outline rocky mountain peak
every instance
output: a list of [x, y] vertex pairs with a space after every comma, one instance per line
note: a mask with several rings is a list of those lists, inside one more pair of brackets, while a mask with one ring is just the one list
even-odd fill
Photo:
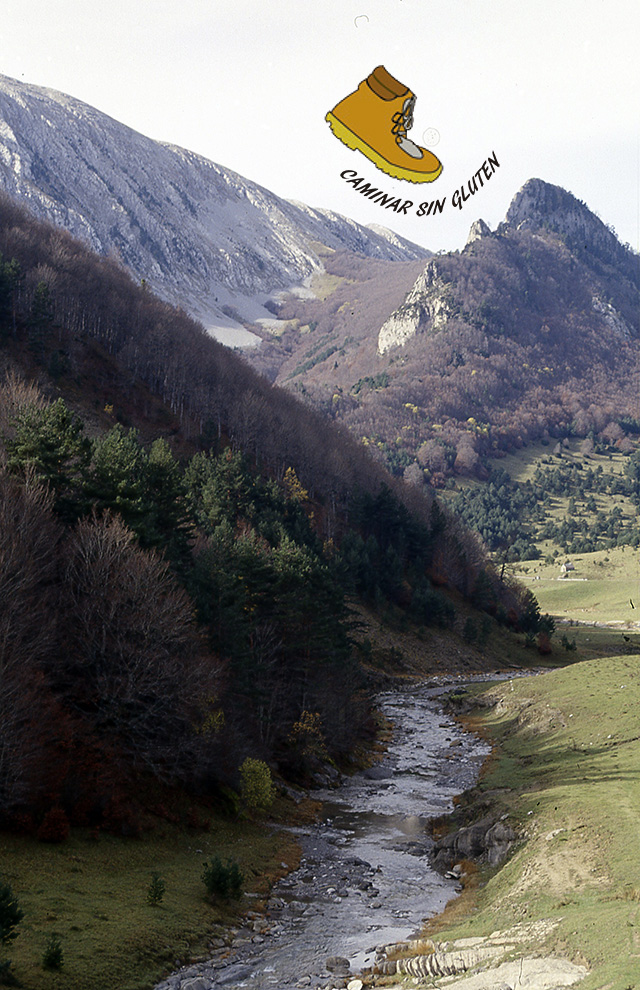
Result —
[[483, 237], [491, 235], [491, 231], [486, 222], [480, 218], [471, 225], [465, 246], [467, 246], [473, 243], [477, 240]]
[[562, 236], [570, 248], [596, 255], [602, 260], [613, 264], [628, 263], [630, 252], [618, 240], [614, 231], [607, 226], [580, 200], [571, 193], [560, 187], [533, 177], [525, 183], [512, 200], [501, 228], [514, 228], [522, 230], [549, 230]]
[[526, 182], [513, 198], [506, 215], [506, 223], [512, 226], [536, 227], [565, 216], [566, 214], [583, 212], [593, 217], [588, 208], [569, 192], [560, 187], [533, 177]]

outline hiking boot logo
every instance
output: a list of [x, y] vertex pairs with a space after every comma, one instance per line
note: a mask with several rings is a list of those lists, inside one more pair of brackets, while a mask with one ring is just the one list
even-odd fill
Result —
[[413, 124], [413, 114], [416, 98], [410, 90], [396, 79], [382, 66], [378, 66], [353, 92], [335, 106], [326, 116], [334, 135], [352, 150], [359, 150], [379, 169], [393, 177], [417, 183], [435, 181], [442, 171], [442, 164], [432, 152], [414, 143], [407, 134]]

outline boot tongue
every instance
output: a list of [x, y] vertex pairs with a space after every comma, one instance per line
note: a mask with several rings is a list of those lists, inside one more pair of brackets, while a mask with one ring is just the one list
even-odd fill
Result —
[[419, 159], [423, 157], [422, 149], [418, 146], [410, 139], [406, 137], [398, 135], [396, 141], [400, 148], [406, 153], [415, 159]]

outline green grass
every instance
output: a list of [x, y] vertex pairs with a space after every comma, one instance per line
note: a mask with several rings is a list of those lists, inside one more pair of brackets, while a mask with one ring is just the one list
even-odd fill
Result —
[[[88, 830], [74, 830], [69, 840], [60, 845], [46, 845], [29, 838], [0, 834], [0, 876], [10, 883], [24, 913], [17, 939], [0, 958], [11, 957], [15, 974], [24, 990], [140, 990], [151, 985], [175, 967], [177, 958], [184, 962], [206, 955], [208, 942], [241, 911], [255, 907], [276, 875], [282, 875], [281, 859], [294, 866], [299, 852], [291, 838], [256, 824], [213, 819], [210, 832], [194, 832], [165, 823], [137, 839], [120, 839], [106, 834], [92, 840]], [[245, 876], [246, 889], [255, 893], [234, 905], [208, 903], [201, 877], [204, 861], [214, 855], [237, 860]], [[59, 973], [42, 968], [42, 957], [51, 932], [60, 934], [65, 963]], [[167, 888], [161, 904], [154, 906], [147, 904], [147, 893], [154, 870], [164, 879]]]
[[[563, 632], [575, 640], [579, 649], [587, 648], [592, 651], [587, 642], [599, 637], [604, 626], [616, 640], [619, 653], [625, 649], [625, 636], [637, 640], [640, 635], [640, 551], [629, 546], [573, 556], [563, 555], [551, 566], [538, 561], [528, 561], [514, 566], [514, 575], [534, 592], [543, 613], [548, 612], [557, 618], [557, 639]], [[564, 579], [560, 577], [560, 565], [570, 558], [576, 569]]]
[[498, 748], [481, 782], [480, 791], [491, 794], [524, 838], [503, 868], [486, 872], [465, 918], [441, 930], [438, 939], [487, 934], [519, 922], [550, 919], [556, 926], [535, 948], [535, 953], [557, 954], [588, 965], [591, 971], [580, 990], [593, 990], [607, 986], [614, 990], [636, 986], [640, 965], [640, 735], [638, 715], [640, 708], [640, 680], [637, 657], [619, 656], [588, 661], [532, 678], [515, 680], [490, 691], [500, 702], [481, 721]]
[[[574, 540], [593, 539], [598, 514], [607, 518], [615, 508], [621, 511], [621, 528], [627, 531], [637, 521], [638, 511], [632, 500], [625, 495], [597, 492], [595, 480], [589, 488], [585, 480], [588, 470], [609, 483], [612, 477], [624, 476], [629, 457], [621, 452], [581, 454], [580, 449], [583, 441], [573, 438], [559, 455], [553, 455], [555, 441], [546, 446], [541, 443], [531, 444], [516, 452], [492, 462], [492, 467], [506, 471], [516, 485], [532, 481], [538, 466], [544, 471], [566, 470], [581, 465], [577, 477], [583, 476], [584, 496], [576, 496], [575, 491], [560, 495], [538, 491], [539, 502], [545, 517], [540, 521], [522, 520], [524, 526], [543, 558], [558, 557], [558, 566], [567, 556], [558, 534], [551, 538], [542, 538], [543, 527], [547, 524], [560, 525], [567, 517], [587, 526], [587, 533], [576, 532], [575, 537], [568, 537], [568, 546]], [[447, 500], [454, 499], [459, 489], [477, 489], [485, 484], [476, 479], [462, 478], [457, 480], [457, 488], [441, 495]], [[596, 546], [606, 547], [611, 537], [601, 533], [596, 538]], [[574, 502], [569, 513], [570, 499], [573, 494]], [[592, 507], [587, 509], [590, 499], [594, 499]], [[601, 476], [597, 475], [598, 468], [603, 472]], [[615, 531], [614, 542], [618, 537]]]
[[567, 447], [562, 447], [562, 454], [558, 456], [552, 453], [558, 441], [552, 440], [546, 445], [541, 442], [531, 443], [514, 452], [493, 461], [493, 465], [508, 472], [514, 481], [523, 482], [532, 479], [538, 463], [543, 467], [547, 467], [582, 463], [585, 469], [590, 466], [595, 472], [600, 465], [605, 473], [622, 474], [627, 460], [626, 456], [620, 452], [599, 454], [594, 452], [587, 456], [580, 453], [580, 447], [583, 442], [580, 438], [570, 438]]

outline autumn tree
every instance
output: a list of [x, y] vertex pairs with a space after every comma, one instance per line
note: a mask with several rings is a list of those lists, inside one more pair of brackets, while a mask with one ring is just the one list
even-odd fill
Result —
[[62, 727], [43, 672], [51, 661], [56, 647], [58, 615], [55, 589], [56, 549], [60, 536], [60, 529], [51, 512], [52, 496], [30, 478], [25, 486], [0, 471], [0, 817], [9, 810], [36, 799], [55, 786], [60, 767], [55, 747]]
[[184, 776], [189, 766], [185, 754], [192, 746], [193, 726], [198, 724], [200, 702], [216, 692], [216, 666], [203, 657], [189, 598], [170, 575], [168, 563], [137, 546], [134, 535], [119, 518], [106, 511], [101, 517], [83, 518], [69, 538], [65, 556], [66, 625], [67, 651], [56, 667], [56, 683], [100, 737], [117, 745], [136, 765], [145, 766], [162, 779]]

